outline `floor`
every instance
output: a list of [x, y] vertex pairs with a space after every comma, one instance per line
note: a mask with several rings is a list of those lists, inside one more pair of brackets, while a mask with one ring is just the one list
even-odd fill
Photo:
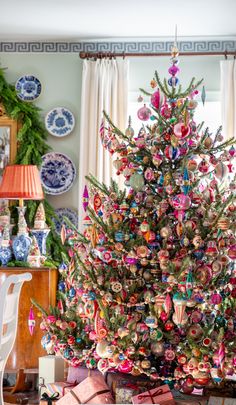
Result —
[[[13, 402], [11, 402], [11, 405], [15, 403], [16, 404], [22, 403], [23, 404], [34, 405], [39, 404], [39, 395], [38, 391], [29, 391], [31, 392], [26, 392], [23, 394], [21, 393], [20, 395], [15, 394], [15, 396], [16, 400]], [[4, 405], [10, 405], [10, 402], [4, 402]], [[26, 399], [27, 399], [28, 397], [28, 403]], [[22, 402], [20, 402], [21, 400], [22, 398]], [[24, 402], [23, 400], [24, 398]]]

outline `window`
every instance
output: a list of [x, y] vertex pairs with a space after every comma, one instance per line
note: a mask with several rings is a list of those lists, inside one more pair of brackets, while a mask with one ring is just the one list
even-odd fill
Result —
[[[204, 121], [203, 129], [209, 126], [209, 132], [214, 134], [221, 124], [221, 113], [220, 92], [210, 92], [206, 94], [206, 101], [203, 107], [203, 105], [200, 96], [195, 99], [198, 101], [198, 105], [195, 111], [194, 117], [195, 123], [199, 124]], [[143, 102], [138, 102], [137, 100], [140, 93], [134, 93], [130, 92], [129, 94], [128, 115], [131, 116], [132, 127], [137, 135], [142, 125], [150, 125], [155, 121], [140, 121], [137, 116], [138, 109], [142, 107], [145, 103], [148, 107], [150, 103], [149, 97], [143, 95]]]

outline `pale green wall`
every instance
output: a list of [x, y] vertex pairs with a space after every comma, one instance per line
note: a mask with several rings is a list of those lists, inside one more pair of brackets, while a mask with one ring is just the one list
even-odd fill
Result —
[[[53, 150], [67, 154], [73, 161], [78, 169], [79, 145], [79, 138], [81, 83], [82, 71], [82, 61], [77, 54], [59, 53], [52, 54], [46, 53], [2, 53], [0, 59], [2, 67], [7, 67], [6, 73], [6, 77], [9, 82], [14, 84], [19, 77], [26, 74], [32, 74], [39, 78], [42, 84], [42, 92], [35, 104], [42, 109], [42, 120], [48, 111], [54, 107], [60, 106], [64, 106], [68, 108], [74, 113], [76, 120], [76, 125], [73, 133], [63, 138], [58, 138], [48, 135], [48, 143], [52, 146]], [[208, 91], [219, 91], [220, 87], [220, 78], [219, 57], [180, 57], [180, 65], [181, 72], [179, 76], [184, 86], [194, 76], [199, 79], [204, 77], [206, 87]], [[140, 86], [147, 89], [152, 78], [155, 70], [159, 71], [161, 78], [168, 77], [167, 71], [170, 64], [170, 57], [136, 57], [130, 59], [130, 92], [137, 92]], [[73, 186], [68, 192], [58, 196], [49, 196], [49, 200], [55, 208], [66, 207], [73, 208], [77, 208], [78, 204], [78, 177]]]
[[[194, 77], [198, 80], [203, 78], [207, 91], [220, 91], [220, 61], [223, 57], [215, 56], [195, 56], [191, 57], [183, 56], [179, 56], [179, 64], [180, 72], [178, 76], [183, 86], [188, 85], [192, 77]], [[134, 57], [130, 58], [130, 91], [137, 91], [140, 87], [146, 89], [149, 85], [150, 81], [153, 77], [155, 70], [157, 70], [161, 79], [169, 77], [168, 70], [171, 64], [169, 55], [164, 57]]]
[[[64, 153], [70, 157], [78, 170], [79, 144], [80, 117], [82, 62], [78, 54], [66, 54], [58, 53], [52, 54], [44, 53], [40, 54], [36, 53], [0, 53], [1, 67], [7, 67], [6, 73], [6, 77], [9, 83], [15, 84], [16, 80], [23, 75], [28, 74], [33, 74], [39, 79], [42, 85], [42, 92], [35, 104], [42, 109], [42, 121], [47, 112], [53, 108], [59, 106], [63, 106], [69, 108], [75, 116], [76, 124], [72, 133], [67, 136], [62, 138], [58, 138], [48, 134], [48, 143], [55, 151]], [[72, 208], [77, 208], [78, 204], [78, 176], [73, 186], [67, 193], [56, 196], [48, 196], [48, 199], [55, 208], [65, 207]]]

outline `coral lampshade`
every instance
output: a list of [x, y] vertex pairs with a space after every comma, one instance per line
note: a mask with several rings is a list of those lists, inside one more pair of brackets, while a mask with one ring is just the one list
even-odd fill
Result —
[[44, 196], [41, 183], [39, 172], [37, 166], [33, 165], [10, 165], [5, 167], [2, 180], [0, 187], [0, 198], [5, 199], [33, 200], [39, 200], [44, 199]]

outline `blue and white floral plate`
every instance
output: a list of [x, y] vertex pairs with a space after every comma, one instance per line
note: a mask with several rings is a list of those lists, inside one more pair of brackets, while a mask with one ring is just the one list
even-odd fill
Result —
[[64, 154], [56, 152], [51, 152], [42, 156], [42, 163], [40, 171], [41, 181], [46, 193], [52, 195], [58, 195], [67, 192], [71, 188], [76, 177], [76, 169], [74, 164], [70, 158]]
[[72, 131], [74, 127], [75, 124], [75, 120], [74, 116], [71, 111], [63, 107], [57, 107], [48, 112], [45, 118], [45, 125], [48, 132], [52, 135], [59, 137], [63, 137], [69, 135]]
[[33, 101], [38, 98], [41, 93], [41, 91], [42, 87], [40, 82], [35, 76], [31, 75], [27, 75], [20, 77], [17, 81], [14, 88], [16, 89], [18, 98], [19, 98], [24, 101]]
[[78, 226], [78, 215], [77, 211], [69, 208], [59, 208], [55, 210], [55, 212], [59, 219], [57, 222], [57, 220], [53, 218], [53, 221], [55, 225], [55, 229], [58, 235], [60, 235], [61, 231], [61, 226], [64, 224], [68, 233], [69, 229], [69, 226], [65, 221], [63, 217], [65, 217], [69, 219], [72, 224], [76, 227]]

